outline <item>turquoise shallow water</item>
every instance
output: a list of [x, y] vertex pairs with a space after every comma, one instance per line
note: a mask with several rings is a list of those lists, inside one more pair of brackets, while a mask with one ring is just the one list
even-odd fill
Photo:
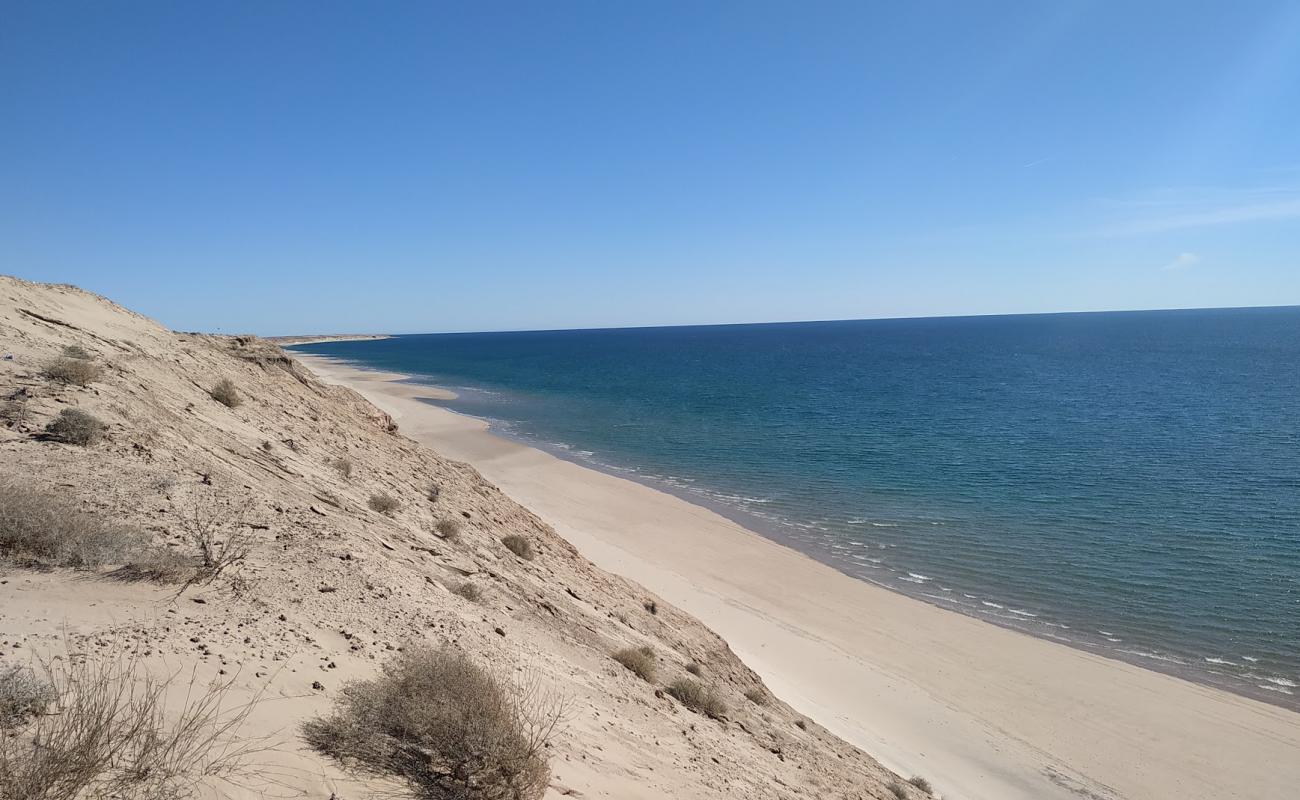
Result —
[[503, 432], [600, 468], [614, 470], [725, 510], [771, 536], [857, 576], [969, 614], [1292, 707], [1300, 701], [1300, 307], [1268, 309], [1147, 312], [414, 336], [306, 345], [300, 349], [414, 376], [461, 392], [450, 408], [489, 419]]

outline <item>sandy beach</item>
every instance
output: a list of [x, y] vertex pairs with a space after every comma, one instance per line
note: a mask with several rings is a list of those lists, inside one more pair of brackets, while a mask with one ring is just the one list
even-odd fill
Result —
[[448, 396], [435, 388], [403, 383], [400, 375], [361, 370], [323, 358], [296, 353], [317, 375], [360, 392], [400, 423], [403, 432], [450, 457], [468, 462], [517, 501], [536, 512], [599, 566], [640, 582], [712, 626], [781, 698], [902, 774], [923, 774], [947, 798], [1002, 800], [1085, 797], [1180, 800], [1289, 797], [1300, 782], [1300, 714], [994, 626], [862, 582], [751, 532], [708, 509], [634, 482], [581, 466], [489, 433], [485, 423], [421, 401]]

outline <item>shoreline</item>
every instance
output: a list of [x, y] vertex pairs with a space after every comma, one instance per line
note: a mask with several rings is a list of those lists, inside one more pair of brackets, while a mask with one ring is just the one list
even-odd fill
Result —
[[903, 774], [922, 774], [948, 798], [1065, 798], [1088, 792], [1099, 798], [1230, 798], [1249, 786], [1251, 796], [1282, 796], [1300, 777], [1300, 715], [1283, 708], [993, 624], [865, 581], [750, 531], [714, 510], [625, 476], [613, 475], [491, 433], [486, 422], [423, 401], [449, 398], [447, 391], [400, 381], [404, 376], [355, 368], [321, 356], [292, 352], [324, 379], [356, 389], [399, 421], [403, 432], [450, 457], [464, 460], [549, 523], [598, 565], [642, 583], [710, 626], [787, 702]]

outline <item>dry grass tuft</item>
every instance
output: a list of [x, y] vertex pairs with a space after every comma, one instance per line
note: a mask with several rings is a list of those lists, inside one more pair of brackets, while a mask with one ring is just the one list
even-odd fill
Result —
[[107, 427], [105, 423], [87, 412], [73, 408], [65, 408], [45, 429], [46, 436], [51, 440], [85, 447], [92, 445], [101, 440]]
[[52, 360], [45, 365], [43, 372], [45, 378], [51, 381], [68, 385], [85, 386], [99, 379], [102, 373], [101, 367], [87, 359], [63, 356]]
[[657, 666], [655, 652], [649, 645], [635, 648], [626, 648], [613, 653], [612, 658], [639, 677], [648, 682], [653, 683], [655, 678]]
[[234, 408], [240, 405], [242, 401], [236, 386], [230, 378], [224, 378], [216, 383], [210, 392], [212, 398], [223, 405], [229, 408]]
[[697, 662], [690, 662], [685, 668], [688, 673], [697, 677], [702, 675], [703, 669]]
[[918, 775], [913, 777], [907, 782], [927, 795], [931, 795], [933, 791], [932, 787], [928, 780], [921, 776]]
[[353, 463], [349, 458], [341, 457], [330, 462], [330, 466], [334, 468], [344, 480], [350, 479], [353, 473]]
[[39, 679], [31, 668], [20, 665], [0, 666], [0, 736], [6, 735], [2, 731], [12, 728], [45, 711], [54, 699], [53, 688], [47, 683]]
[[721, 719], [727, 710], [725, 703], [721, 700], [713, 689], [693, 680], [681, 678], [669, 685], [666, 691], [685, 705], [687, 708], [715, 719]]
[[91, 360], [94, 356], [79, 344], [73, 344], [63, 348], [62, 355], [68, 358], [86, 360]]
[[179, 714], [169, 713], [165, 698], [174, 678], [152, 676], [134, 661], [110, 660], [94, 661], [79, 658], [42, 664], [45, 691], [46, 712], [21, 720], [0, 736], [0, 800], [80, 800], [94, 798], [130, 798], [134, 800], [176, 800], [195, 796], [200, 788], [242, 775], [247, 758], [262, 748], [256, 741], [241, 739], [237, 733], [253, 707], [251, 703], [228, 710], [226, 698], [233, 681], [201, 687], [192, 679]]
[[369, 499], [368, 504], [369, 508], [377, 512], [391, 517], [400, 509], [401, 503], [395, 498], [384, 493], [375, 493]]
[[505, 547], [521, 559], [528, 560], [532, 560], [535, 556], [534, 548], [529, 540], [525, 537], [521, 535], [508, 535], [501, 540]]
[[440, 520], [435, 524], [435, 529], [442, 538], [448, 541], [458, 541], [461, 537], [463, 530], [463, 524], [460, 520], [448, 517]]
[[766, 706], [769, 701], [769, 696], [761, 687], [755, 687], [746, 691], [744, 696], [750, 701], [759, 706]]
[[689, 709], [698, 714], [704, 714], [715, 719], [722, 719], [727, 710], [727, 706], [713, 689], [688, 678], [680, 678], [669, 684], [667, 691]]
[[308, 721], [301, 730], [308, 745], [364, 773], [401, 778], [415, 797], [425, 800], [535, 800], [545, 793], [550, 773], [544, 749], [563, 716], [563, 704], [538, 693], [535, 684], [513, 692], [462, 653], [451, 648], [418, 647], [406, 651], [385, 665], [377, 679], [345, 685], [331, 716]]
[[430, 486], [426, 496], [431, 503], [437, 503], [441, 494], [441, 487], [435, 484]]
[[149, 537], [137, 530], [103, 520], [100, 516], [87, 513], [63, 497], [27, 488], [12, 481], [2, 481], [0, 485], [0, 559], [13, 563], [93, 569], [108, 564], [123, 564], [149, 553]]
[[648, 599], [643, 602], [643, 606], [646, 611], [652, 615], [657, 615], [657, 602], [653, 599]]
[[472, 602], [479, 602], [482, 597], [482, 592], [478, 586], [470, 582], [464, 582], [452, 589], [453, 593]]

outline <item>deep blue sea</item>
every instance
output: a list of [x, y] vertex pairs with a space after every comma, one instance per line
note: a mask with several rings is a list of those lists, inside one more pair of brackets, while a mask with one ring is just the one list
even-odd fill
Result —
[[1300, 310], [1289, 308], [1039, 315], [413, 336], [301, 346], [303, 350], [402, 373], [460, 392], [449, 408], [491, 420], [499, 431], [597, 467], [628, 475], [723, 510], [759, 531], [865, 580], [1008, 626], [1293, 707], [1300, 705]]

